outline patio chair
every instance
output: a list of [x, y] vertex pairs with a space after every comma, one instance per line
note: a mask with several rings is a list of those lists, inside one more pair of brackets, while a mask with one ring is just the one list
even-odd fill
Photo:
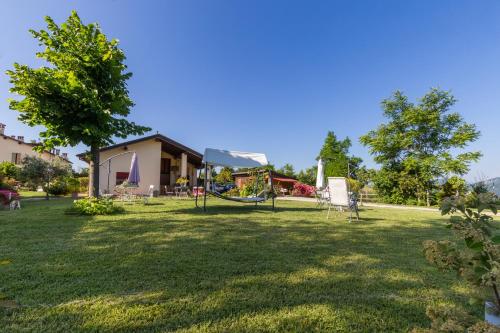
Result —
[[318, 208], [322, 208], [324, 206], [329, 204], [330, 198], [330, 193], [328, 187], [327, 187], [323, 189], [316, 189], [315, 193], [315, 197], [317, 202], [317, 206]]
[[143, 200], [144, 204], [146, 204], [150, 201], [148, 200], [153, 197], [154, 193], [154, 185], [150, 185], [146, 194], [142, 195]]
[[19, 198], [19, 196], [14, 193], [10, 192], [8, 196], [9, 204], [9, 208], [10, 210], [21, 209], [21, 204]]
[[333, 208], [339, 212], [343, 212], [345, 208], [349, 209], [351, 214], [353, 211], [356, 215], [358, 221], [359, 219], [359, 214], [357, 204], [357, 200], [354, 194], [349, 192], [348, 189], [347, 179], [343, 177], [328, 177], [329, 200], [328, 205], [328, 212], [327, 217], [328, 219], [332, 208]]
[[165, 185], [164, 188], [164, 194], [167, 196], [171, 196], [173, 198], [175, 194], [175, 189], [168, 185]]
[[180, 198], [189, 198], [190, 196], [190, 191], [188, 187], [186, 186], [180, 186], [177, 190], [177, 197]]

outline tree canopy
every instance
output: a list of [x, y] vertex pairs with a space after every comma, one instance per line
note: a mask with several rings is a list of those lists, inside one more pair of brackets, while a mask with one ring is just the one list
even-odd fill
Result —
[[46, 193], [46, 198], [49, 199], [48, 192], [51, 182], [59, 178], [72, 175], [71, 167], [67, 164], [61, 162], [59, 158], [50, 161], [46, 161], [41, 158], [33, 156], [26, 156], [23, 160], [23, 166], [19, 171], [19, 178], [29, 186], [35, 189], [40, 186], [42, 186]]
[[[352, 144], [350, 139], [347, 137], [343, 140], [339, 140], [333, 131], [329, 131], [319, 154], [319, 158], [323, 159], [324, 165], [324, 172], [326, 177], [354, 177], [356, 170], [362, 162], [361, 158], [349, 155], [349, 150]], [[350, 166], [349, 171], [352, 173], [348, 176], [348, 162]]]
[[380, 194], [390, 201], [401, 203], [409, 199], [416, 199], [420, 201], [424, 195], [429, 205], [430, 193], [436, 185], [437, 179], [451, 174], [462, 175], [468, 172], [470, 163], [478, 160], [481, 156], [480, 152], [471, 152], [453, 153], [458, 149], [466, 148], [467, 144], [477, 139], [480, 134], [476, 129], [475, 125], [465, 122], [460, 114], [449, 111], [456, 101], [450, 92], [433, 88], [416, 103], [411, 103], [402, 92], [396, 91], [391, 98], [385, 99], [382, 103], [383, 112], [388, 121], [360, 138], [361, 143], [370, 148], [370, 152], [377, 163], [381, 164], [381, 169], [373, 179]]
[[232, 183], [233, 181], [233, 175], [232, 177], [233, 172], [234, 172], [232, 168], [227, 167], [223, 167], [221, 170], [214, 178], [216, 182], [221, 184]]
[[[84, 25], [74, 10], [66, 21], [59, 26], [50, 17], [46, 16], [47, 30], [30, 30], [33, 37], [37, 39], [43, 50], [37, 53], [37, 57], [46, 61], [47, 65], [35, 69], [15, 62], [13, 70], [6, 71], [12, 85], [10, 92], [24, 97], [20, 99], [10, 99], [10, 109], [20, 112], [19, 120], [31, 126], [42, 125], [46, 129], [39, 134], [42, 140], [39, 150], [50, 149], [56, 146], [73, 146], [82, 143], [90, 147], [94, 163], [98, 162], [98, 148], [113, 143], [113, 137], [125, 138], [129, 135], [139, 135], [151, 129], [126, 120], [131, 108], [134, 104], [128, 95], [127, 81], [132, 76], [124, 62], [126, 58], [124, 53], [118, 46], [118, 40], [114, 39], [109, 41], [97, 24]], [[95, 193], [98, 193], [98, 172], [94, 178]]]
[[286, 163], [284, 166], [276, 170], [277, 172], [287, 176], [290, 177], [296, 177], [295, 171], [293, 165], [289, 163]]

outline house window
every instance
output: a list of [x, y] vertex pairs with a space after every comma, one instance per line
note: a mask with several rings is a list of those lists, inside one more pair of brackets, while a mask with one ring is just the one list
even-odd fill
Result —
[[129, 173], [130, 172], [117, 172], [116, 175], [116, 185], [121, 185], [124, 181], [128, 179]]
[[21, 153], [12, 153], [12, 157], [11, 162], [18, 165], [21, 164]]

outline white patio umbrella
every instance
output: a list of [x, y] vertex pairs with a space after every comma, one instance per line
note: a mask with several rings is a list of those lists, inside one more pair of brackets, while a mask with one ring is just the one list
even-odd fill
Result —
[[323, 189], [324, 187], [324, 173], [323, 168], [324, 170], [324, 164], [322, 159], [320, 158], [318, 161], [317, 171], [316, 188], [319, 189]]

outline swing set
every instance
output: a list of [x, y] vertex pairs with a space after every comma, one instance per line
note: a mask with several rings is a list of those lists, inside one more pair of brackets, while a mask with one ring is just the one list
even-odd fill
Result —
[[[206, 211], [206, 203], [207, 195], [211, 195], [220, 199], [243, 203], [252, 203], [256, 205], [268, 200], [272, 200], [272, 209], [275, 210], [275, 201], [276, 195], [274, 191], [272, 174], [270, 170], [261, 169], [269, 164], [265, 154], [222, 150], [206, 148], [203, 158], [204, 168], [203, 189], [203, 210]], [[243, 168], [256, 169], [256, 171], [251, 172], [250, 176], [254, 178], [253, 191], [253, 195], [245, 197], [229, 196], [217, 191], [215, 184], [212, 179], [212, 169], [215, 167], [220, 167]], [[199, 208], [198, 201], [199, 194], [197, 190], [195, 197], [195, 206]], [[266, 172], [268, 176], [267, 184], [265, 178]], [[259, 187], [259, 182], [263, 184]]]

